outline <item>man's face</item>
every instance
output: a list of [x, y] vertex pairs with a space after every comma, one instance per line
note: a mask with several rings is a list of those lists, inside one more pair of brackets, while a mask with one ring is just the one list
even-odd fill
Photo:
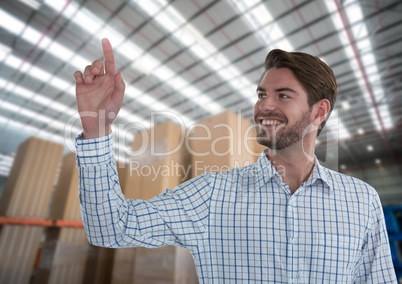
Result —
[[287, 68], [272, 68], [264, 74], [257, 89], [258, 99], [254, 108], [254, 118], [257, 131], [257, 139], [259, 143], [271, 149], [280, 150], [284, 149], [302, 140], [305, 131], [312, 121], [311, 110], [307, 102], [307, 94], [291, 70]]

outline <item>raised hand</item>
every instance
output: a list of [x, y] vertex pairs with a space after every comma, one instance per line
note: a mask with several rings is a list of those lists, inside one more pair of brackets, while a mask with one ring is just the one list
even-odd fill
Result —
[[111, 125], [118, 113], [122, 105], [125, 89], [125, 85], [120, 72], [116, 73], [114, 57], [112, 47], [108, 39], [102, 39], [102, 44], [104, 60], [96, 60], [90, 65], [86, 66], [83, 73], [77, 71], [73, 74], [76, 82], [76, 93], [77, 105], [80, 116], [83, 129], [84, 139], [96, 138], [107, 135], [111, 132]]

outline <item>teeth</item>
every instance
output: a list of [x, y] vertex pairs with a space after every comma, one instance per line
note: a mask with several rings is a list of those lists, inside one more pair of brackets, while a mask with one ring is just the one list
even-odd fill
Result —
[[262, 120], [262, 125], [276, 125], [280, 124], [280, 122], [276, 120]]

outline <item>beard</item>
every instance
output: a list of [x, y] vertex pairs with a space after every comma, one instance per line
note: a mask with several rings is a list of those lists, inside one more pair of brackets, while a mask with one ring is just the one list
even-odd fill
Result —
[[309, 133], [308, 129], [311, 123], [310, 116], [311, 111], [306, 111], [302, 116], [295, 124], [291, 125], [286, 124], [285, 126], [279, 125], [279, 127], [275, 128], [273, 132], [264, 130], [260, 125], [257, 125], [257, 139], [258, 143], [273, 150], [282, 150], [289, 147], [302, 140], [305, 134]]

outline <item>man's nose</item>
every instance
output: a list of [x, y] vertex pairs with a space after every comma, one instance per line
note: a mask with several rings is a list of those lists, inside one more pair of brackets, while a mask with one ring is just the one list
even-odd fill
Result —
[[259, 110], [262, 112], [266, 112], [275, 110], [277, 106], [276, 105], [276, 101], [273, 96], [269, 96], [269, 95], [263, 98], [259, 106]]

